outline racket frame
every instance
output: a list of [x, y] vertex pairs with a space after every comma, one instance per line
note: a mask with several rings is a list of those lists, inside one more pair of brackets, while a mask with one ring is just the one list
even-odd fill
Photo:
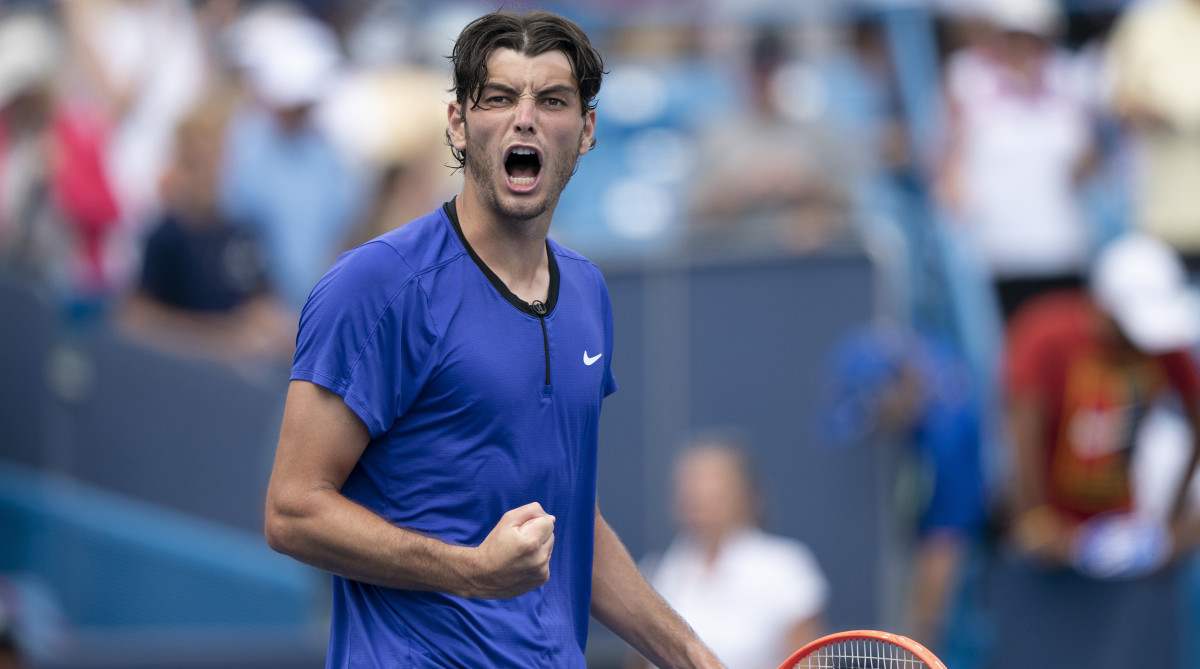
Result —
[[[791, 669], [820, 650], [834, 645], [857, 641], [867, 641], [873, 644], [881, 643], [901, 649], [908, 652], [930, 669], [946, 669], [945, 665], [929, 650], [917, 642], [907, 637], [892, 633], [874, 630], [853, 630], [829, 634], [808, 643], [795, 652], [781, 665], [778, 669]], [[903, 665], [912, 666], [916, 669], [915, 665]]]

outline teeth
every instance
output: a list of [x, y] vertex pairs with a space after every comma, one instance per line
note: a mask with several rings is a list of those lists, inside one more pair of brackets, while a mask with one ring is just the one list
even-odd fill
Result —
[[527, 186], [532, 185], [536, 182], [536, 177], [510, 177], [511, 182], [515, 185], [520, 186]]
[[535, 155], [536, 151], [530, 148], [522, 147], [517, 147], [512, 150], [512, 155]]

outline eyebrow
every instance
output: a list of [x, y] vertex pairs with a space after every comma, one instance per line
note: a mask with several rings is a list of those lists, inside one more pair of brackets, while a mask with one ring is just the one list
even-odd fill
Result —
[[566, 85], [567, 84], [554, 84], [538, 91], [538, 96], [544, 96], [554, 94], [560, 95], [569, 94], [576, 94], [579, 88]]
[[[539, 97], [543, 97], [547, 95], [557, 95], [574, 94], [579, 90], [575, 87], [564, 84], [553, 84], [534, 92]], [[521, 94], [517, 89], [507, 84], [498, 82], [487, 82], [480, 89], [481, 93], [491, 90], [507, 94], [515, 97]]]

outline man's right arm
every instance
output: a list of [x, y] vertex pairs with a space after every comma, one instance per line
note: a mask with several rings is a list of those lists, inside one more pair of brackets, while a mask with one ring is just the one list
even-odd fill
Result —
[[378, 515], [343, 496], [339, 491], [371, 439], [365, 424], [337, 394], [307, 381], [293, 381], [289, 388], [275, 461], [267, 492], [265, 531], [269, 546], [309, 565], [356, 580], [392, 588], [435, 591], [475, 598], [504, 598], [519, 595], [545, 583], [549, 575], [549, 560], [554, 540], [554, 520], [536, 502], [507, 512], [478, 547], [457, 546], [393, 526]]

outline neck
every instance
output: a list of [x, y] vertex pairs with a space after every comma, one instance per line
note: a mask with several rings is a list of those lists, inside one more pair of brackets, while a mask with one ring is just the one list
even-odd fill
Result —
[[499, 216], [492, 208], [485, 206], [469, 189], [465, 189], [456, 200], [459, 221], [463, 234], [479, 257], [514, 294], [527, 302], [544, 301], [549, 297], [549, 269], [546, 245], [550, 215], [528, 220], [513, 220]]

